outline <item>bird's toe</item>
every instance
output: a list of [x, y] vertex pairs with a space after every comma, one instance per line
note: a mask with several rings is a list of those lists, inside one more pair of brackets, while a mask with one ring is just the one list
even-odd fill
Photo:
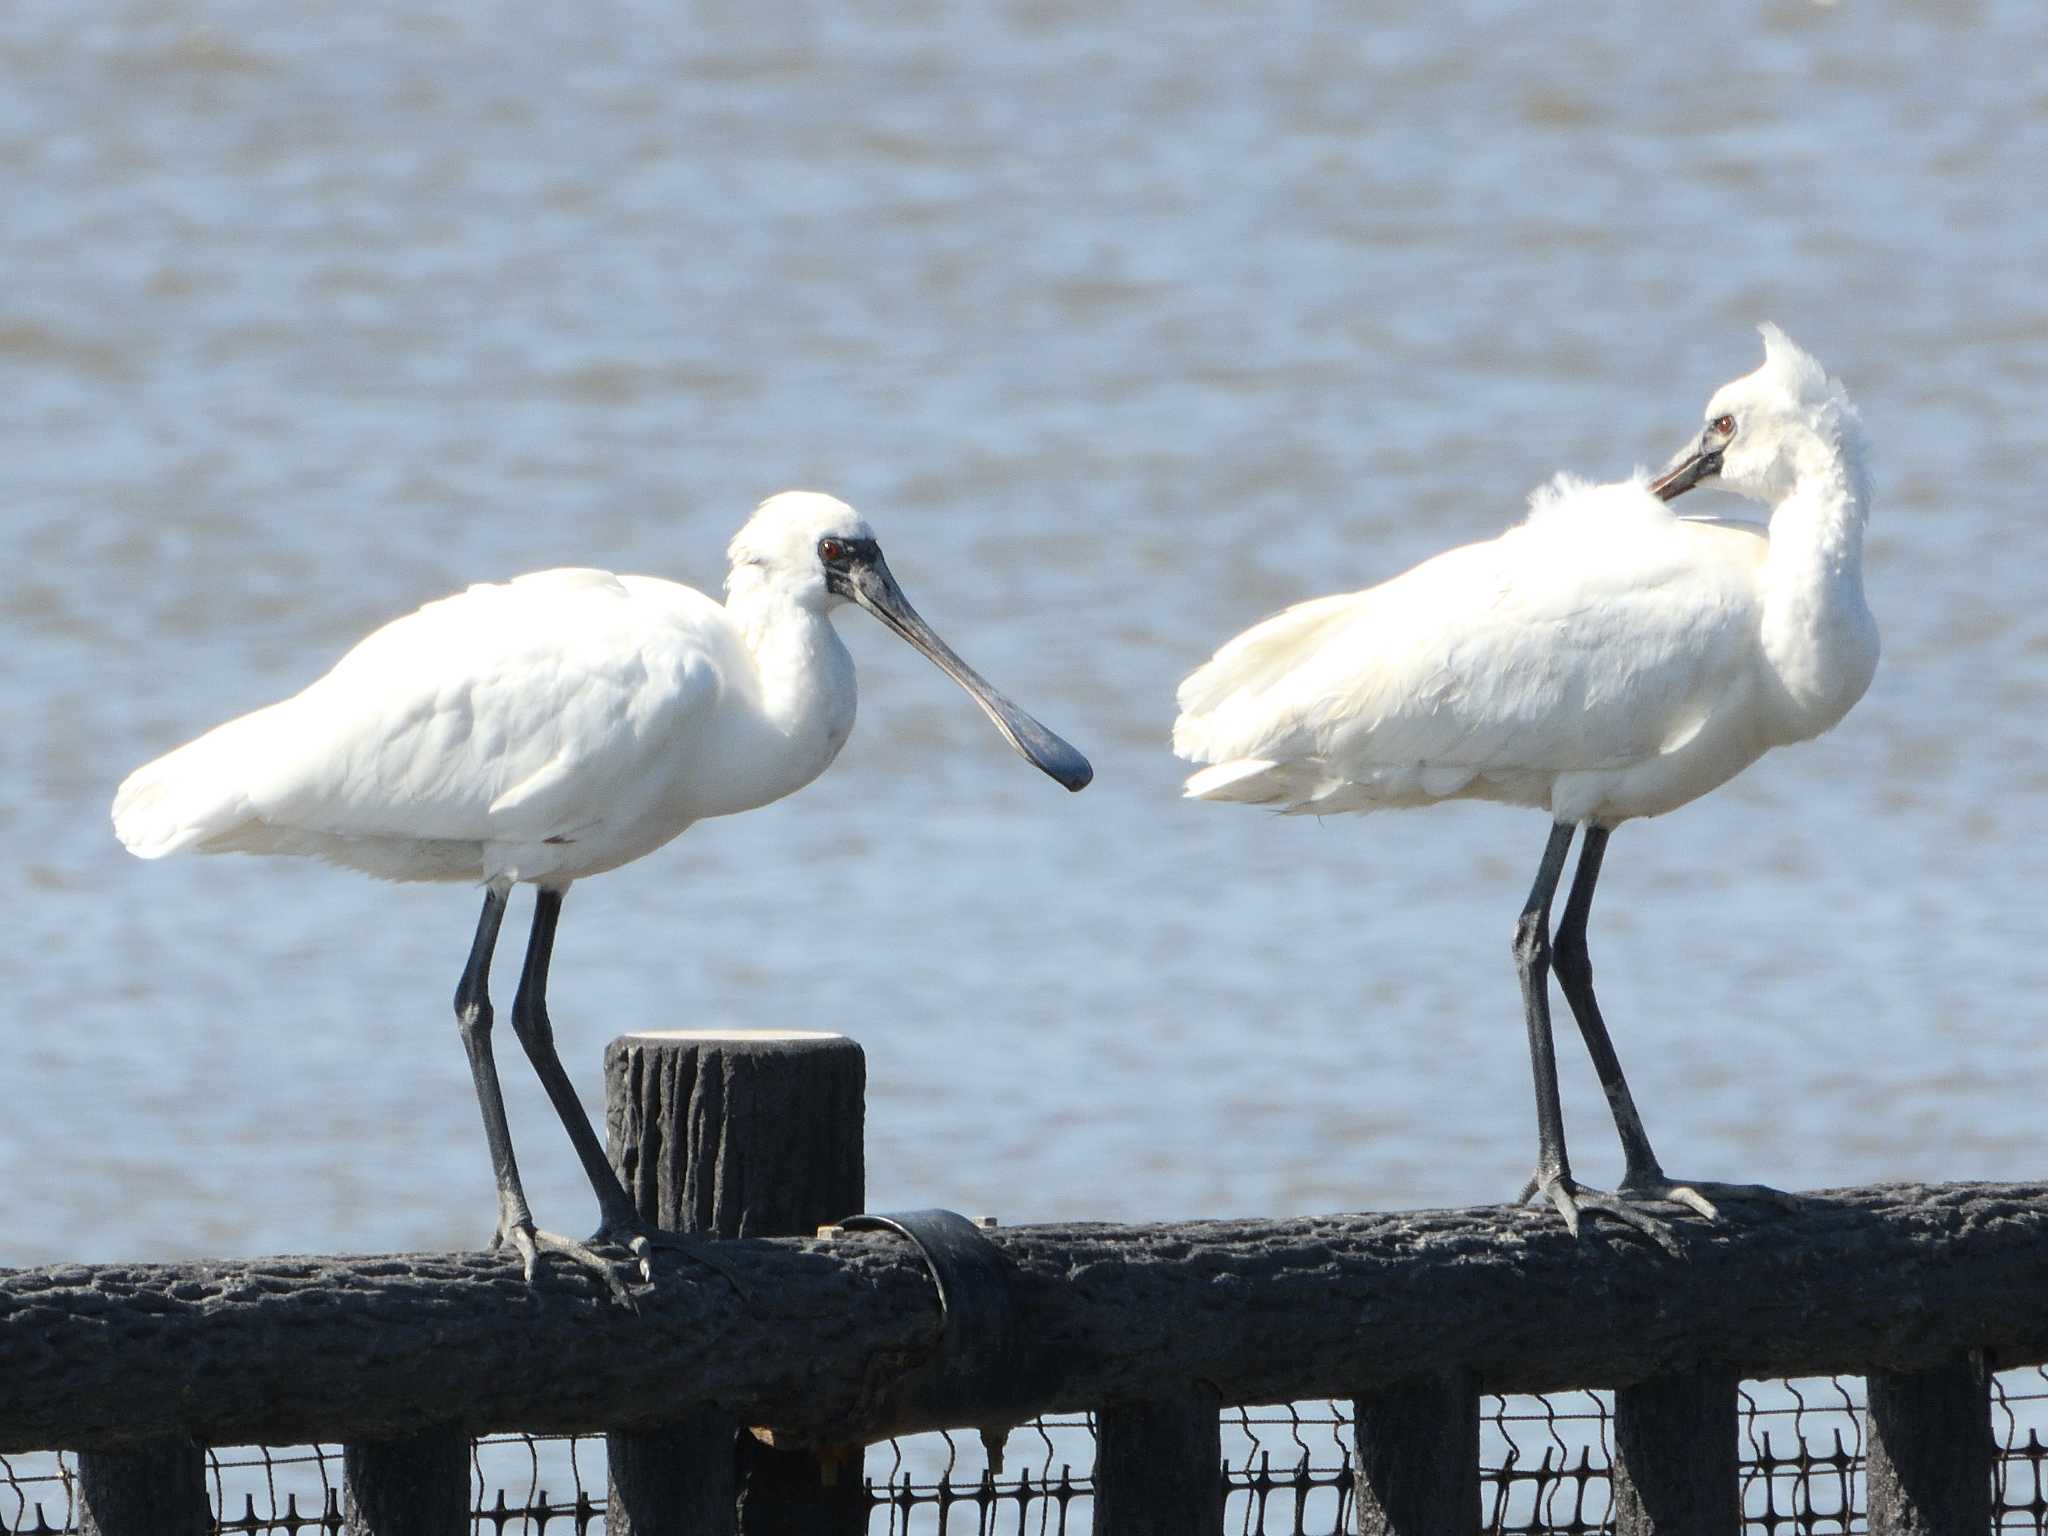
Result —
[[604, 1282], [612, 1300], [631, 1309], [638, 1310], [629, 1291], [628, 1277], [634, 1266], [605, 1256], [588, 1244], [525, 1224], [500, 1229], [491, 1246], [494, 1252], [509, 1246], [520, 1256], [525, 1281], [530, 1287], [539, 1288], [541, 1281], [541, 1257], [547, 1255], [560, 1259], [591, 1273]]
[[1580, 1232], [1580, 1190], [1568, 1175], [1539, 1169], [1531, 1178], [1517, 1204], [1523, 1204], [1540, 1194], [1560, 1216], [1569, 1232], [1576, 1237]]
[[502, 1229], [493, 1237], [492, 1250], [497, 1252], [509, 1246], [520, 1260], [524, 1279], [529, 1287], [537, 1285], [539, 1276], [539, 1251], [532, 1228], [515, 1227], [508, 1230]]
[[701, 1234], [666, 1231], [661, 1229], [612, 1223], [600, 1228], [591, 1241], [617, 1243], [638, 1258], [642, 1278], [650, 1283], [653, 1278], [653, 1254], [657, 1250], [675, 1253], [718, 1274], [744, 1299], [746, 1292], [732, 1271], [708, 1251], [711, 1240]]
[[1682, 1248], [1670, 1224], [1639, 1209], [1631, 1201], [1604, 1192], [1581, 1189], [1578, 1193], [1581, 1206], [1586, 1210], [1599, 1212], [1619, 1221], [1652, 1240], [1674, 1257], [1682, 1256]]
[[1632, 1200], [1669, 1202], [1684, 1206], [1710, 1221], [1723, 1221], [1722, 1205], [1770, 1205], [1782, 1210], [1796, 1209], [1799, 1203], [1796, 1197], [1768, 1186], [1756, 1184], [1733, 1184], [1710, 1181], [1673, 1179], [1658, 1171], [1645, 1174], [1631, 1174], [1619, 1185], [1619, 1193]]
[[1689, 1208], [1697, 1214], [1710, 1221], [1719, 1220], [1719, 1210], [1714, 1203], [1690, 1185], [1673, 1185], [1666, 1197]]
[[1637, 1208], [1632, 1198], [1580, 1185], [1568, 1175], [1554, 1173], [1546, 1174], [1540, 1171], [1533, 1181], [1549, 1204], [1558, 1212], [1569, 1232], [1575, 1237], [1581, 1236], [1583, 1219], [1587, 1214], [1597, 1213], [1618, 1221], [1647, 1237], [1674, 1256], [1681, 1256], [1682, 1250], [1675, 1233], [1668, 1223]]

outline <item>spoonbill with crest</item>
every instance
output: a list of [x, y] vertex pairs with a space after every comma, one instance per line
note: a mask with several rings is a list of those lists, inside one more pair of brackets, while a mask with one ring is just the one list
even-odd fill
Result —
[[[1774, 326], [1764, 325], [1765, 363], [1712, 395], [1700, 434], [1658, 477], [1597, 486], [1562, 477], [1535, 494], [1528, 519], [1493, 540], [1453, 549], [1371, 589], [1304, 602], [1240, 634], [1180, 685], [1173, 747], [1201, 769], [1186, 782], [1187, 796], [1317, 815], [1479, 798], [1545, 810], [1553, 826], [1513, 937], [1535, 1080], [1539, 1152], [1523, 1201], [1540, 1191], [1577, 1233], [1582, 1209], [1606, 1212], [1672, 1245], [1668, 1225], [1635, 1207], [1642, 1200], [1673, 1200], [1713, 1219], [1716, 1198], [1785, 1198], [1758, 1185], [1716, 1185], [1668, 1178], [1652, 1149], [1595, 1000], [1585, 933], [1609, 834], [1624, 821], [1669, 812], [1723, 784], [1771, 748], [1810, 739], [1833, 727], [1867, 690], [1879, 656], [1878, 630], [1864, 599], [1861, 564], [1870, 492], [1859, 420], [1840, 384]], [[1614, 1195], [1576, 1184], [1568, 1162], [1556, 1077], [1547, 987], [1553, 966], [1604, 1087], [1625, 1151], [1625, 1173]], [[1710, 483], [1768, 505], [1769, 526], [1679, 518], [1667, 503]], [[1552, 941], [1550, 910], [1577, 828], [1585, 843]]]
[[647, 1278], [650, 1235], [606, 1159], [555, 1051], [545, 995], [558, 914], [570, 884], [650, 854], [699, 820], [757, 808], [802, 788], [832, 764], [855, 722], [856, 675], [830, 615], [850, 600], [924, 653], [972, 696], [1018, 753], [1068, 790], [1083, 789], [1093, 774], [1085, 757], [990, 686], [938, 637], [904, 598], [867, 523], [839, 499], [797, 490], [766, 499], [730, 543], [726, 602], [664, 579], [561, 568], [467, 589], [376, 630], [301, 694], [233, 720], [135, 771], [120, 787], [111, 809], [116, 833], [131, 852], [149, 859], [188, 850], [312, 855], [392, 880], [481, 882], [485, 901], [454, 1001], [495, 1171], [499, 1211], [492, 1247], [514, 1247], [531, 1282], [544, 1251], [597, 1270], [618, 1293], [623, 1282], [592, 1246], [536, 1229], [518, 1174], [492, 1053], [488, 970], [512, 885], [534, 884], [537, 904], [511, 1023], [569, 1135], [598, 1199], [601, 1223], [591, 1242], [625, 1245]]

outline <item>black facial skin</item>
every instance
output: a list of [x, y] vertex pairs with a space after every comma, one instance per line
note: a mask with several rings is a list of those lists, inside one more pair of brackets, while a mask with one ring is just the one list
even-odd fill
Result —
[[852, 572], [857, 565], [874, 563], [880, 560], [879, 542], [873, 538], [859, 539], [826, 538], [819, 542], [819, 558], [825, 570], [828, 591], [845, 598], [857, 600], [852, 584]]
[[1724, 450], [1736, 431], [1732, 416], [1723, 415], [1710, 422], [1703, 431], [1697, 445], [1683, 452], [1648, 488], [1663, 501], [1669, 502], [1701, 483], [1718, 475], [1722, 467]]

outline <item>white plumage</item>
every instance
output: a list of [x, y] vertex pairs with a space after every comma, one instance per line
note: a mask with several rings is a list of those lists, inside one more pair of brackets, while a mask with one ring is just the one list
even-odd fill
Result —
[[[1869, 686], [1878, 656], [1877, 630], [1864, 599], [1860, 564], [1868, 498], [1861, 431], [1843, 390], [1775, 327], [1765, 326], [1765, 365], [1715, 393], [1701, 438], [1661, 476], [1598, 486], [1562, 476], [1535, 494], [1527, 520], [1492, 540], [1449, 550], [1371, 589], [1304, 602], [1238, 635], [1181, 684], [1173, 744], [1180, 757], [1203, 767], [1186, 781], [1187, 796], [1323, 815], [1473, 797], [1544, 809], [1564, 835], [1554, 860], [1560, 870], [1573, 827], [1590, 828], [1575, 929], [1559, 928], [1559, 972], [1580, 964], [1584, 917], [1607, 833], [1624, 820], [1668, 812], [1722, 784], [1772, 747], [1808, 739], [1835, 725]], [[1711, 480], [1772, 507], [1769, 526], [1676, 516], [1669, 502], [1695, 484]], [[1710, 1209], [1694, 1189], [1670, 1184], [1624, 1124], [1631, 1173], [1623, 1192], [1673, 1194]], [[1575, 1223], [1561, 1137], [1545, 1127], [1537, 1180]], [[1604, 1041], [1586, 974], [1566, 985], [1589, 1039]], [[1635, 1118], [1617, 1067], [1601, 1068], [1620, 1120]], [[1548, 858], [1530, 909], [1546, 921], [1557, 874]]]
[[851, 600], [924, 652], [972, 695], [1017, 751], [1069, 790], [1092, 776], [1085, 758], [990, 687], [937, 637], [902, 596], [867, 524], [843, 503], [818, 493], [790, 492], [766, 500], [732, 540], [726, 603], [670, 581], [584, 569], [553, 570], [467, 589], [376, 630], [301, 694], [233, 720], [133, 772], [120, 787], [111, 810], [116, 834], [132, 852], [149, 859], [185, 851], [312, 855], [390, 879], [480, 881], [487, 899], [456, 1001], [500, 1185], [499, 1241], [519, 1248], [531, 1278], [538, 1250], [556, 1251], [617, 1278], [588, 1247], [535, 1230], [517, 1178], [489, 1045], [488, 967], [511, 884], [538, 885], [535, 926], [512, 1022], [575, 1142], [602, 1207], [600, 1238], [615, 1238], [644, 1254], [649, 1240], [579, 1108], [554, 1052], [543, 999], [557, 911], [569, 883], [645, 856], [699, 820], [755, 808], [802, 788], [831, 765], [855, 721], [855, 671], [830, 616]]
[[1214, 765], [1188, 779], [1187, 794], [1322, 814], [1472, 797], [1545, 808], [1561, 820], [1612, 824], [1673, 809], [1728, 780], [1769, 748], [1811, 738], [1835, 724], [1867, 688], [1877, 661], [1877, 634], [1860, 589], [1862, 498], [1850, 496], [1848, 467], [1779, 509], [1771, 527], [1679, 517], [1640, 478], [1601, 486], [1562, 476], [1532, 496], [1528, 519], [1495, 539], [1451, 550], [1365, 591], [1303, 602], [1237, 636], [1180, 686], [1173, 747], [1187, 761]]
[[1304, 603], [1239, 636], [1182, 686], [1174, 746], [1184, 758], [1218, 765], [1189, 779], [1189, 794], [1327, 814], [1469, 796], [1539, 807], [1570, 820], [1656, 814], [1712, 787], [1793, 728], [1745, 709], [1755, 677], [1759, 571], [1769, 544], [1747, 529], [1680, 520], [1638, 480], [1600, 487], [1562, 477], [1535, 495], [1529, 520], [1494, 540], [1448, 551], [1369, 591]]
[[114, 805], [115, 830], [131, 851], [148, 858], [181, 851], [313, 854], [395, 880], [542, 881], [596, 874], [653, 851], [697, 819], [749, 809], [788, 793], [822, 772], [846, 738], [855, 711], [851, 662], [828, 623], [797, 618], [828, 686], [801, 689], [747, 646], [739, 615], [687, 586], [654, 578], [563, 568], [471, 588], [377, 629], [299, 695], [232, 721], [137, 771], [122, 785]]

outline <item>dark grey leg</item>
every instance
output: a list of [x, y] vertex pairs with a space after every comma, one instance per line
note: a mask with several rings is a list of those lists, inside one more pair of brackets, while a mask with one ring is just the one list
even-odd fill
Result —
[[[1549, 1183], [1571, 1179], [1564, 1137], [1547, 990], [1550, 957], [1549, 910], [1575, 830], [1570, 824], [1553, 824], [1536, 879], [1514, 929], [1513, 952], [1522, 990], [1534, 1080], [1539, 1140], [1539, 1157], [1534, 1183], [1547, 1192]], [[1576, 1213], [1567, 1204], [1560, 1206], [1569, 1227], [1577, 1231]]]
[[[510, 1245], [520, 1254], [528, 1283], [536, 1282], [540, 1253], [557, 1253], [601, 1275], [615, 1298], [630, 1304], [625, 1281], [614, 1264], [579, 1243], [536, 1228], [517, 1173], [489, 1036], [493, 1016], [487, 995], [487, 975], [510, 888], [493, 886], [488, 893], [469, 961], [457, 990], [456, 1005], [458, 1020], [470, 1058], [499, 1187], [500, 1219], [491, 1249]], [[523, 977], [513, 1016], [514, 1028], [533, 1054], [526, 1037], [527, 978]], [[539, 986], [545, 986], [546, 957], [540, 963]], [[551, 943], [553, 924], [550, 908], [546, 936]]]
[[[591, 1241], [620, 1244], [637, 1259], [638, 1279], [653, 1280], [652, 1252], [655, 1247], [680, 1250], [740, 1290], [730, 1271], [704, 1251], [704, 1240], [696, 1234], [662, 1232], [645, 1223], [608, 1160], [556, 1051], [545, 998], [553, 948], [564, 891], [539, 888], [528, 948], [512, 1013], [512, 1025], [573, 1144], [599, 1203], [601, 1222]], [[602, 1274], [620, 1301], [628, 1300], [619, 1266], [579, 1242], [528, 1228], [528, 1240], [539, 1250], [559, 1253]]]
[[1553, 961], [1556, 977], [1577, 1022], [1608, 1099], [1625, 1153], [1628, 1174], [1662, 1175], [1595, 999], [1586, 936], [1590, 908], [1610, 831], [1593, 825], [1586, 830], [1579, 863], [1555, 936]]
[[1667, 1226], [1606, 1193], [1578, 1186], [1571, 1176], [1564, 1135], [1548, 997], [1548, 980], [1551, 967], [1550, 910], [1576, 828], [1568, 823], [1555, 823], [1552, 828], [1535, 881], [1514, 929], [1513, 950], [1522, 990], [1535, 1086], [1539, 1141], [1538, 1163], [1522, 1198], [1540, 1191], [1561, 1214], [1569, 1230], [1579, 1233], [1581, 1211], [1596, 1210], [1620, 1219], [1677, 1252], [1676, 1243]]
[[1761, 1199], [1788, 1204], [1789, 1197], [1760, 1185], [1729, 1185], [1674, 1181], [1665, 1175], [1646, 1134], [1594, 994], [1586, 937], [1590, 908], [1611, 830], [1594, 826], [1587, 829], [1577, 870], [1555, 936], [1553, 963], [1558, 982], [1571, 1008], [1605, 1092], [1625, 1154], [1626, 1171], [1618, 1192], [1632, 1197], [1672, 1200], [1713, 1220], [1719, 1213], [1703, 1190], [1732, 1199]]
[[488, 973], [510, 889], [492, 885], [487, 891], [469, 957], [457, 989], [454, 1003], [458, 1026], [471, 1068], [497, 1185], [500, 1216], [492, 1247], [501, 1245], [508, 1233], [522, 1226], [531, 1229], [531, 1216], [518, 1173], [490, 1040], [493, 1016], [488, 994]]
[[[490, 1245], [493, 1250], [509, 1245], [521, 1255], [528, 1283], [535, 1282], [540, 1251], [558, 1252], [599, 1272], [616, 1298], [626, 1300], [626, 1287], [615, 1266], [582, 1246], [536, 1229], [518, 1173], [490, 1039], [493, 1015], [488, 996], [488, 975], [509, 894], [509, 885], [489, 886], [469, 957], [454, 1001], [458, 1025], [469, 1058], [498, 1187], [499, 1221]], [[520, 1019], [515, 1005], [515, 1030]]]
[[[653, 1280], [652, 1249], [676, 1249], [723, 1276], [737, 1290], [740, 1284], [724, 1266], [705, 1252], [702, 1238], [696, 1234], [662, 1232], [643, 1221], [608, 1160], [556, 1052], [545, 997], [554, 939], [564, 892], [541, 888], [537, 893], [533, 927], [512, 1016], [513, 1028], [568, 1133], [596, 1195], [600, 1210], [600, 1225], [592, 1241], [619, 1243], [637, 1258], [639, 1279]], [[582, 1245], [539, 1232], [540, 1246], [565, 1253], [581, 1262], [602, 1267], [618, 1291], [615, 1268]]]
[[512, 1015], [512, 1025], [570, 1138], [598, 1200], [602, 1231], [638, 1229], [639, 1216], [608, 1160], [555, 1049], [545, 997], [552, 951], [563, 895], [559, 890], [538, 890], [531, 935]]

